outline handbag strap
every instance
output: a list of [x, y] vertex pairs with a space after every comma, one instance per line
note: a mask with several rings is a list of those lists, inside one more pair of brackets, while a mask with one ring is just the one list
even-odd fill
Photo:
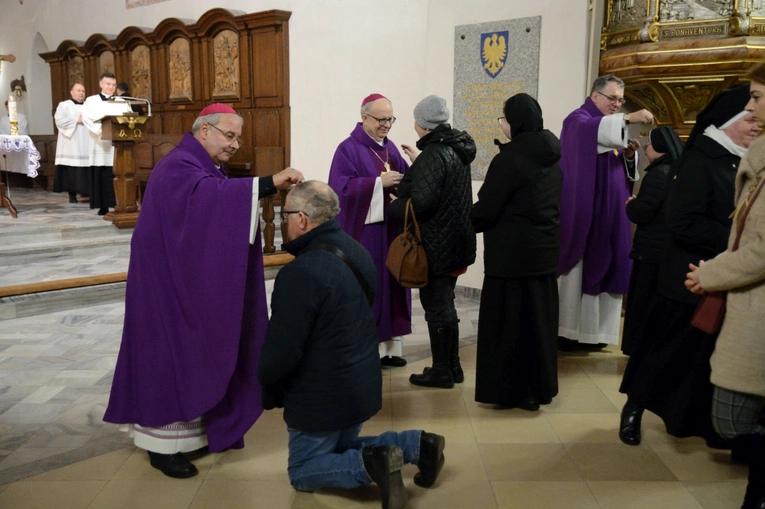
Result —
[[414, 234], [418, 241], [421, 241], [421, 236], [419, 224], [417, 220], [414, 212], [414, 208], [411, 201], [410, 197], [407, 202], [407, 205], [405, 214], [404, 231], [408, 231], [409, 227], [409, 221], [408, 219], [410, 212], [412, 217], [412, 223], [414, 227]]
[[[736, 222], [737, 233], [731, 251], [734, 251], [738, 249], [740, 238], [742, 234], [747, 217], [754, 202], [757, 198], [761, 191], [765, 180], [758, 176], [755, 184], [750, 187], [749, 195], [746, 199], [746, 206], [741, 215]], [[735, 217], [736, 211], [734, 211], [734, 219]]]
[[371, 307], [374, 301], [375, 296], [371, 291], [368, 283], [362, 275], [360, 271], [347, 254], [337, 247], [327, 243], [314, 243], [316, 244], [311, 244], [304, 249], [303, 252], [317, 250], [321, 250], [329, 252], [335, 255], [343, 261], [350, 269], [356, 278], [364, 293]]

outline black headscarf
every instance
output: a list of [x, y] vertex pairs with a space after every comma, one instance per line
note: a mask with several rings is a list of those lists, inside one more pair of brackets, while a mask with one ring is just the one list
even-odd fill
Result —
[[509, 98], [505, 103], [503, 111], [505, 118], [511, 129], [511, 138], [515, 138], [518, 134], [526, 132], [537, 132], [544, 129], [541, 107], [535, 99], [526, 93], [519, 93]]
[[725, 90], [717, 95], [712, 100], [696, 118], [696, 123], [690, 134], [686, 144], [686, 148], [692, 147], [699, 136], [711, 125], [718, 128], [743, 111], [750, 98], [749, 89], [749, 84], [743, 84]]
[[677, 134], [672, 128], [665, 126], [661, 126], [651, 130], [649, 134], [649, 140], [655, 152], [665, 154], [669, 163], [673, 162], [678, 159], [683, 149], [683, 143]]

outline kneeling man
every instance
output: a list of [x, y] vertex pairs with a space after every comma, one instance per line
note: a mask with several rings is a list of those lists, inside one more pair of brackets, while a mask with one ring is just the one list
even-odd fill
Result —
[[400, 471], [404, 463], [416, 464], [420, 468], [413, 481], [421, 487], [432, 487], [443, 465], [445, 437], [420, 430], [384, 433], [378, 436], [359, 437], [363, 423], [377, 413], [383, 404], [376, 324], [370, 308], [376, 289], [377, 273], [369, 251], [343, 231], [335, 217], [339, 210], [338, 197], [328, 185], [317, 181], [308, 181], [294, 187], [287, 197], [285, 205], [290, 241], [283, 247], [297, 258], [281, 269], [276, 278], [271, 304], [272, 314], [258, 364], [258, 379], [264, 390], [264, 408], [282, 406], [289, 433], [288, 473], [292, 486], [299, 491], [313, 491], [320, 488], [354, 488], [374, 481], [380, 487], [383, 509], [397, 509], [405, 506], [407, 498]]

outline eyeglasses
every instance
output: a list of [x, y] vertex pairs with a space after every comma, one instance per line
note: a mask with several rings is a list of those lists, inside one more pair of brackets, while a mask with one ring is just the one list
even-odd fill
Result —
[[212, 124], [206, 124], [215, 129], [221, 133], [228, 142], [232, 142], [236, 141], [237, 145], [242, 148], [243, 142], [242, 138], [238, 137], [235, 133], [230, 131], [226, 132], [222, 131], [221, 129], [216, 126]]
[[622, 98], [612, 96], [604, 94], [598, 91], [596, 91], [596, 93], [604, 97], [612, 103], [617, 104], [622, 104], [622, 105], [626, 103], [626, 99], [622, 97]]
[[369, 114], [364, 114], [367, 116], [374, 119], [375, 120], [381, 125], [390, 124], [391, 126], [395, 123], [396, 119], [395, 115], [389, 118], [378, 118], [373, 116]]
[[295, 210], [282, 210], [282, 214], [286, 216], [292, 214], [299, 214], [303, 211]]
[[505, 118], [504, 116], [502, 117], [498, 117], [497, 120], [499, 125], [502, 126], [502, 122]]

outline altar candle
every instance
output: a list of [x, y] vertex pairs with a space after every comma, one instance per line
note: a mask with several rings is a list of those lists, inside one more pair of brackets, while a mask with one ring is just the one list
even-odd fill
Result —
[[9, 122], [18, 122], [17, 109], [17, 104], [12, 94], [9, 98], [8, 102]]

